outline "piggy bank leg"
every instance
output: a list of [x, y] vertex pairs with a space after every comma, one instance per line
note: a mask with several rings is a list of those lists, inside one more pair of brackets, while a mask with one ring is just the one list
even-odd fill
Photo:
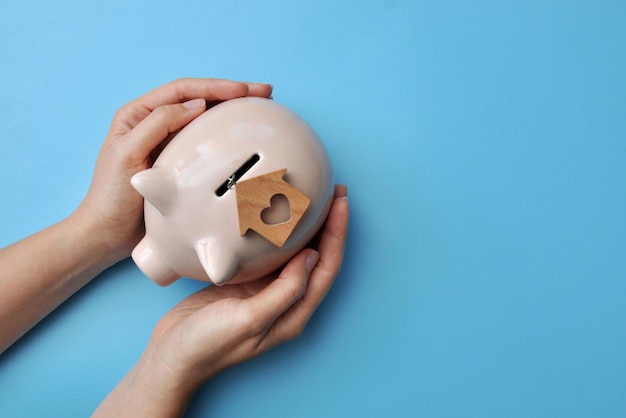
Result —
[[210, 281], [219, 286], [228, 282], [237, 272], [239, 268], [239, 259], [232, 250], [221, 245], [217, 242], [210, 239], [202, 239], [196, 243], [195, 247], [198, 258]]
[[132, 252], [132, 258], [145, 275], [158, 284], [162, 286], [168, 285], [177, 280], [180, 276], [174, 272], [166, 262], [164, 258], [153, 243], [145, 236], [139, 243]]

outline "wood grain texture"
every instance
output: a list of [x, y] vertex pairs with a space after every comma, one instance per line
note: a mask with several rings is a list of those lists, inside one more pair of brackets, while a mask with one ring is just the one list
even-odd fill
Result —
[[[303, 193], [285, 181], [283, 177], [287, 170], [286, 168], [237, 183], [235, 187], [240, 230], [241, 237], [251, 229], [278, 247], [282, 247], [292, 233], [311, 203], [310, 199]], [[283, 195], [287, 198], [290, 208], [290, 216], [287, 221], [271, 225], [266, 224], [262, 219], [261, 214], [263, 210], [270, 207], [272, 198], [277, 195]]]

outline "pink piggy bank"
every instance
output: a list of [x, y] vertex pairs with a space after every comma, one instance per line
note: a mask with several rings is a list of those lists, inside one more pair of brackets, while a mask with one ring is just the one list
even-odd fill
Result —
[[291, 258], [310, 241], [323, 224], [330, 208], [333, 191], [332, 169], [326, 152], [316, 133], [295, 113], [269, 99], [248, 97], [230, 100], [216, 105], [184, 127], [168, 144], [150, 169], [137, 173], [131, 180], [132, 185], [145, 199], [145, 236], [133, 250], [132, 259], [147, 276], [160, 285], [167, 285], [182, 277], [211, 282], [218, 285], [253, 280], [272, 272]]

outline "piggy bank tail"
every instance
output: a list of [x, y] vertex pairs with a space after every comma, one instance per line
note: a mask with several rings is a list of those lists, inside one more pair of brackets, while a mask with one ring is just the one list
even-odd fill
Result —
[[164, 261], [164, 259], [160, 253], [150, 241], [148, 237], [144, 237], [132, 251], [132, 258], [141, 271], [153, 281], [162, 286], [167, 286], [175, 281], [180, 277]]

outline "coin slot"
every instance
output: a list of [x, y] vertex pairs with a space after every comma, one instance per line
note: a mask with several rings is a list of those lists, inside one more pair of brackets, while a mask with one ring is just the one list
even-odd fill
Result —
[[236, 182], [256, 164], [260, 160], [260, 156], [257, 154], [255, 154], [250, 158], [243, 164], [216, 189], [215, 194], [219, 197], [223, 196], [230, 189], [235, 186]]

